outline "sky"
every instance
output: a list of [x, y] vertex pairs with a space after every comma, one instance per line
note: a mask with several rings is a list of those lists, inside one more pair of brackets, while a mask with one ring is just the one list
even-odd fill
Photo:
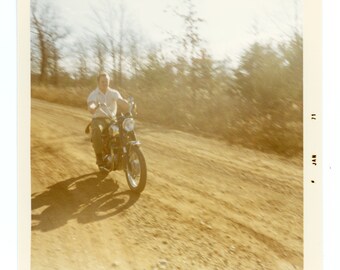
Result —
[[[274, 43], [281, 40], [286, 40], [292, 35], [293, 31], [297, 29], [302, 33], [302, 0], [205, 0], [191, 0], [195, 6], [199, 17], [205, 21], [200, 25], [200, 34], [206, 42], [205, 46], [207, 47], [209, 53], [216, 59], [223, 59], [228, 58], [232, 61], [236, 61], [244, 49], [256, 40], [262, 42], [270, 42]], [[105, 1], [117, 2], [123, 1], [130, 21], [141, 34], [152, 42], [157, 43], [164, 43], [168, 32], [177, 33], [183, 28], [180, 19], [171, 12], [163, 12], [174, 8], [179, 11], [183, 8], [183, 1], [179, 0], [69, 0], [60, 0], [56, 1], [48, 0], [43, 0], [52, 2], [60, 12], [59, 13], [65, 23], [71, 26], [73, 36], [84, 33], [84, 29], [90, 29], [94, 27], [93, 13], [92, 9], [98, 9], [105, 8]]]

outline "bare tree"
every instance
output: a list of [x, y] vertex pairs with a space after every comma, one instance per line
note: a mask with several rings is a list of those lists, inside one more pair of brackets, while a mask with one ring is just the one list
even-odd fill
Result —
[[51, 41], [50, 46], [51, 55], [50, 62], [52, 83], [56, 85], [60, 84], [59, 83], [59, 80], [60, 74], [62, 71], [62, 69], [60, 65], [60, 60], [62, 59], [62, 55], [61, 46], [58, 42], [62, 40], [67, 36], [69, 32], [65, 29], [60, 29], [58, 26], [58, 30], [56, 27], [49, 36]]
[[94, 40], [93, 49], [96, 61], [97, 67], [97, 71], [100, 72], [104, 71], [105, 70], [106, 62], [106, 57], [107, 53], [105, 41], [101, 36], [97, 35]]
[[119, 31], [118, 50], [118, 85], [121, 86], [122, 84], [122, 78], [123, 60], [124, 52], [123, 48], [124, 48], [123, 44], [125, 43], [125, 37], [124, 33], [125, 29], [125, 11], [126, 11], [124, 6], [121, 2], [120, 4], [120, 6], [119, 11], [120, 9], [119, 18]]
[[[36, 2], [37, 1], [33, 1], [31, 7], [31, 24], [32, 38], [33, 40], [32, 45], [37, 44], [37, 50], [35, 56], [32, 52], [32, 58], [40, 58], [39, 64], [40, 66], [40, 72], [39, 81], [44, 83], [47, 79], [48, 57], [49, 59], [48, 52], [48, 39], [44, 24], [44, 23], [40, 17], [41, 12]], [[49, 14], [49, 7], [44, 6], [43, 10], [45, 14]], [[36, 37], [37, 41], [38, 42], [34, 43], [34, 39]]]
[[56, 14], [54, 7], [47, 3], [33, 1], [31, 5], [31, 22], [32, 44], [32, 60], [36, 62], [38, 61], [34, 58], [39, 58], [39, 72], [40, 70], [39, 82], [43, 83], [48, 81], [48, 77], [51, 77], [54, 84], [58, 84], [58, 80], [61, 69], [59, 62], [62, 56], [61, 54], [62, 42], [69, 34], [69, 32], [67, 28], [61, 24], [60, 19]]
[[86, 81], [90, 74], [89, 58], [88, 49], [86, 46], [86, 43], [78, 39], [74, 45], [74, 49], [73, 52], [75, 59], [75, 71], [76, 75], [75, 76], [81, 83], [86, 82]]
[[142, 38], [136, 31], [130, 30], [129, 32], [128, 30], [127, 43], [127, 53], [129, 57], [129, 66], [130, 72], [133, 76], [137, 76], [139, 71], [142, 64], [142, 50], [143, 42]]
[[[204, 21], [198, 15], [195, 6], [191, 0], [184, 0], [182, 6], [184, 10], [179, 12], [179, 9], [174, 9], [173, 12], [182, 20], [183, 26], [183, 33], [177, 34], [171, 36], [171, 40], [175, 42], [181, 48], [182, 52], [178, 56], [178, 61], [182, 67], [180, 67], [185, 75], [189, 75], [188, 81], [188, 86], [192, 94], [193, 106], [195, 107], [197, 99], [197, 93], [199, 89], [199, 85], [198, 80], [199, 78], [198, 73], [200, 73], [200, 65], [199, 65], [201, 57], [205, 57], [203, 46], [204, 42], [200, 35], [199, 30], [199, 25]], [[186, 63], [186, 67], [182, 65]]]
[[126, 8], [122, 2], [119, 3], [119, 6], [112, 4], [112, 2], [105, 0], [101, 6], [104, 9], [94, 9], [93, 7], [94, 20], [97, 24], [101, 30], [101, 34], [100, 34], [103, 45], [108, 54], [111, 59], [109, 63], [110, 68], [112, 77], [117, 86], [122, 86], [125, 55], [125, 51], [124, 48], [127, 44], [126, 31], [127, 33], [126, 20]]

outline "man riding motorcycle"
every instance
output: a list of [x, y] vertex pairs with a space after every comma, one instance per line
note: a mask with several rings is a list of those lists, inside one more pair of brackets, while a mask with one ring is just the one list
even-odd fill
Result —
[[109, 125], [110, 121], [107, 114], [109, 112], [103, 110], [98, 104], [106, 104], [106, 105], [113, 117], [117, 114], [117, 106], [121, 112], [127, 112], [129, 109], [129, 103], [124, 99], [122, 97], [118, 91], [109, 87], [110, 78], [107, 73], [100, 73], [97, 78], [97, 88], [91, 92], [87, 99], [88, 109], [92, 115], [91, 130], [92, 128], [92, 142], [94, 150], [96, 157], [96, 162], [100, 171], [109, 171], [105, 166], [103, 158], [103, 144], [102, 135], [105, 131]]

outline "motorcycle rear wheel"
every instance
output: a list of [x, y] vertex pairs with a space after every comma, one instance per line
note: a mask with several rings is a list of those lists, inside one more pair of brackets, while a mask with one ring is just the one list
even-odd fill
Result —
[[143, 154], [138, 146], [132, 146], [128, 154], [128, 158], [125, 171], [127, 182], [129, 186], [129, 187], [133, 192], [140, 193], [144, 190], [146, 184], [147, 172], [146, 164], [145, 159]]

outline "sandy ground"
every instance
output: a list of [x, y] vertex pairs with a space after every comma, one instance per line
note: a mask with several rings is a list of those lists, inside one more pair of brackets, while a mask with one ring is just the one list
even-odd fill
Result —
[[154, 125], [138, 123], [137, 131], [148, 166], [148, 180], [145, 191], [139, 196], [130, 192], [123, 172], [112, 172], [103, 180], [97, 175], [94, 154], [89, 139], [83, 132], [90, 117], [87, 111], [33, 99], [31, 123], [32, 213], [31, 270], [48, 269], [70, 270], [131, 269], [230, 269], [237, 270], [278, 269], [282, 270], [303, 269], [303, 202], [302, 165], [298, 161], [230, 145], [220, 141], [205, 138], [174, 130], [167, 130]]

